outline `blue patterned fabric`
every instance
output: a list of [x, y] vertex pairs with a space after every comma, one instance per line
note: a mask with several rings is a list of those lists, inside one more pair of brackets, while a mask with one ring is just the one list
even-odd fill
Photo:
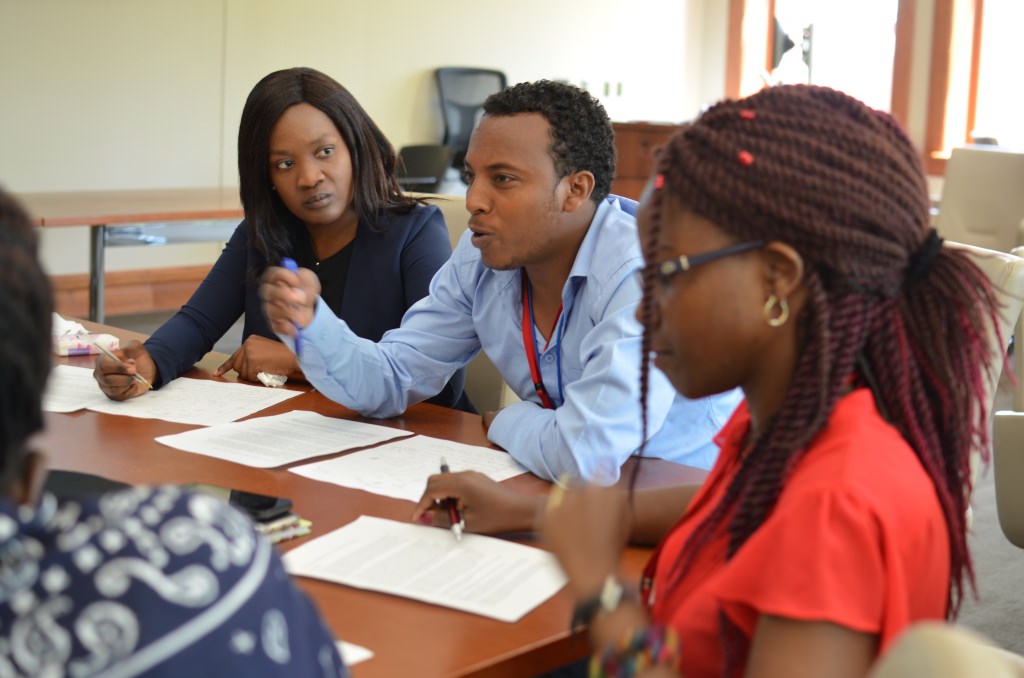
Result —
[[289, 579], [273, 546], [255, 532], [248, 518], [216, 497], [185, 492], [173, 485], [117, 491], [86, 501], [59, 502], [51, 495], [45, 494], [35, 510], [0, 500], [0, 676], [274, 676], [348, 676], [333, 639], [312, 603]]

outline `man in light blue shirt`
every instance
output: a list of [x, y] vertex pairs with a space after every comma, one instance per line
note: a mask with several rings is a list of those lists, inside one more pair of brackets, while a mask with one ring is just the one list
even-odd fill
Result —
[[[608, 482], [618, 479], [620, 465], [640, 447], [639, 373], [642, 330], [634, 315], [642, 293], [633, 273], [643, 264], [634, 219], [635, 203], [609, 195], [615, 160], [612, 128], [603, 107], [586, 92], [565, 84], [540, 81], [516, 85], [490, 97], [466, 155], [468, 230], [431, 284], [428, 296], [409, 309], [401, 324], [376, 343], [359, 338], [318, 299], [319, 287], [313, 272], [269, 268], [260, 290], [272, 328], [288, 342], [300, 332], [298, 359], [308, 380], [328, 397], [369, 417], [391, 417], [440, 390], [453, 372], [483, 350], [522, 401], [483, 416], [489, 438], [538, 476], [551, 480], [564, 476]], [[708, 469], [718, 453], [712, 438], [740, 400], [738, 392], [691, 401], [678, 396], [663, 375], [652, 370], [648, 396], [649, 439], [645, 454]], [[310, 195], [317, 195], [317, 177], [307, 179]]]

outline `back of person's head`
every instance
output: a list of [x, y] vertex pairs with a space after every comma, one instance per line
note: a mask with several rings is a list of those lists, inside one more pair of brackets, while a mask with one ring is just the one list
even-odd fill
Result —
[[595, 182], [591, 197], [594, 202], [600, 202], [609, 194], [615, 171], [616, 158], [613, 129], [607, 114], [602, 105], [586, 91], [571, 85], [547, 80], [521, 83], [509, 87], [488, 97], [483, 106], [485, 116], [508, 116], [526, 113], [538, 113], [547, 120], [551, 128], [551, 152], [557, 177], [561, 178], [578, 171], [590, 171], [594, 176]]
[[353, 205], [361, 220], [373, 225], [385, 209], [410, 207], [414, 202], [402, 196], [396, 173], [397, 156], [393, 146], [351, 93], [332, 78], [314, 69], [300, 67], [273, 72], [261, 79], [250, 92], [243, 109], [238, 136], [238, 161], [241, 202], [256, 243], [268, 258], [276, 259], [286, 251], [286, 242], [278, 222], [295, 219], [271, 188], [269, 157], [269, 141], [272, 129], [284, 111], [294, 105], [306, 103], [320, 110], [333, 122], [348, 149], [352, 161]]
[[738, 241], [784, 242], [803, 258], [807, 302], [799, 317], [797, 363], [781, 408], [760, 433], [724, 501], [695, 534], [688, 547], [691, 554], [724, 524], [728, 528], [730, 556], [763, 522], [777, 501], [787, 477], [853, 381], [871, 387], [879, 408], [912, 447], [935, 486], [949, 528], [951, 551], [950, 614], [955, 612], [970, 565], [966, 542], [965, 513], [969, 487], [969, 455], [985, 425], [985, 407], [978, 409], [985, 369], [991, 369], [985, 331], [993, 326], [995, 302], [989, 281], [962, 252], [944, 246], [929, 225], [928, 196], [920, 158], [900, 126], [889, 116], [837, 91], [814, 86], [780, 86], [712, 107], [664, 148], [658, 160], [664, 187], [654, 192], [653, 213], [659, 215], [667, 195]]
[[0, 188], [0, 385], [0, 477], [6, 477], [11, 470], [12, 461], [23, 449], [28, 438], [43, 428], [42, 399], [50, 367], [52, 307], [50, 282], [37, 261], [37, 236], [28, 215], [13, 197]]

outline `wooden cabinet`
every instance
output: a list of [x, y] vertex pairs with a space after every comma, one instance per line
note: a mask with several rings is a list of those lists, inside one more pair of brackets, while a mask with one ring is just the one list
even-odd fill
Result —
[[642, 190], [654, 170], [654, 151], [678, 131], [687, 126], [683, 124], [632, 123], [613, 123], [617, 156], [616, 174], [612, 186], [611, 193], [639, 200]]

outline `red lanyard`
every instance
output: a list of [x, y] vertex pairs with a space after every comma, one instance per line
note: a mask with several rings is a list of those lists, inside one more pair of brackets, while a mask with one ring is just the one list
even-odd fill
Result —
[[[531, 287], [525, 269], [521, 273], [522, 287], [522, 305], [523, 309], [522, 326], [523, 342], [529, 365], [533, 385], [545, 409], [556, 409], [543, 381], [539, 366], [539, 357], [534, 338], [534, 323]], [[560, 305], [545, 348], [546, 349], [557, 327], [562, 311], [562, 306]], [[558, 351], [559, 387], [561, 391], [560, 352], [561, 344], [559, 340]]]

